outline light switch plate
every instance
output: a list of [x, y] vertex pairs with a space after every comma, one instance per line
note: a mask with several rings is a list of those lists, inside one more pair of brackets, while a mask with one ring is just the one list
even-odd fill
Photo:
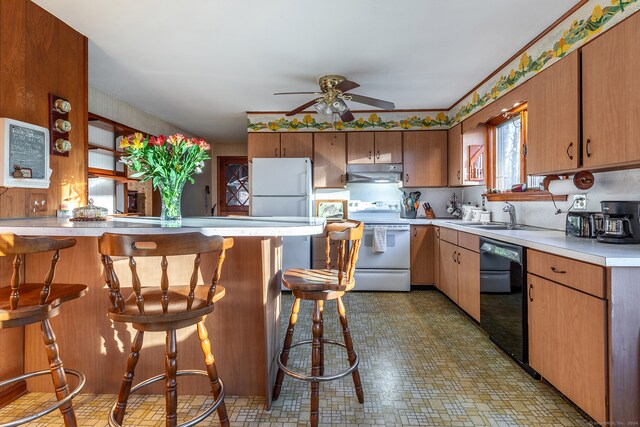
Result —
[[574, 195], [573, 209], [576, 210], [586, 210], [587, 208], [587, 196], [585, 195]]

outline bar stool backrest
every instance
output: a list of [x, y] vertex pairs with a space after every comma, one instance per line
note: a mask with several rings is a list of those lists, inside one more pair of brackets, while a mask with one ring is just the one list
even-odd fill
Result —
[[[352, 281], [354, 273], [363, 234], [364, 226], [363, 222], [346, 220], [348, 221], [344, 221], [327, 223], [325, 227], [326, 249], [326, 261], [327, 269], [331, 269], [331, 250], [330, 245], [331, 241], [338, 241], [338, 256], [337, 265], [339, 286]], [[345, 261], [345, 253], [347, 256]]]
[[113, 308], [118, 312], [123, 313], [125, 308], [124, 299], [120, 289], [120, 283], [114, 269], [112, 257], [128, 257], [132, 280], [132, 286], [136, 296], [136, 301], [140, 314], [144, 314], [144, 300], [141, 281], [137, 271], [136, 257], [162, 257], [160, 265], [162, 270], [160, 284], [162, 295], [162, 307], [165, 314], [168, 309], [169, 278], [167, 273], [168, 263], [167, 256], [195, 255], [194, 266], [189, 284], [190, 290], [187, 299], [187, 310], [191, 309], [194, 299], [194, 294], [197, 284], [201, 257], [203, 253], [218, 252], [217, 264], [208, 293], [207, 306], [213, 304], [213, 299], [220, 276], [227, 249], [232, 248], [235, 241], [231, 238], [226, 238], [219, 236], [206, 236], [200, 233], [190, 233], [151, 235], [128, 235], [105, 233], [98, 240], [98, 246], [105, 272], [105, 278], [109, 291], [109, 295]]
[[2, 233], [0, 236], [0, 256], [14, 256], [11, 281], [10, 310], [17, 310], [20, 296], [19, 289], [21, 282], [21, 270], [24, 260], [24, 255], [37, 253], [54, 251], [50, 268], [43, 282], [43, 286], [38, 303], [40, 305], [44, 305], [50, 293], [50, 287], [55, 275], [55, 269], [60, 257], [59, 251], [76, 245], [76, 240], [72, 238], [66, 239], [57, 239], [42, 237], [23, 237], [10, 233]]

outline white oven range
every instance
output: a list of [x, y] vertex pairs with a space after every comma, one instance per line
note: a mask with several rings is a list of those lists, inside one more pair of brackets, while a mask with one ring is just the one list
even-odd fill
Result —
[[[350, 211], [349, 218], [365, 222], [364, 232], [356, 268], [355, 276], [356, 284], [354, 291], [410, 291], [410, 226], [408, 221], [399, 217], [399, 202], [377, 202], [367, 208], [352, 213], [354, 202], [350, 202]], [[386, 231], [386, 246], [384, 252], [373, 252], [373, 245], [374, 227], [384, 227]]]

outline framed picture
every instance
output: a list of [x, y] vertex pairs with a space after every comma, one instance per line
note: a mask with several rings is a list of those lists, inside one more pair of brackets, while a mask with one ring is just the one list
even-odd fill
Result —
[[340, 221], [348, 218], [348, 213], [347, 200], [316, 200], [316, 216], [325, 218], [328, 221]]

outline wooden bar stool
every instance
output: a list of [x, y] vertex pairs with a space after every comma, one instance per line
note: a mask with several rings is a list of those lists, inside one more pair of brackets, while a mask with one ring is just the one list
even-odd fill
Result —
[[[1, 425], [0, 427], [18, 426], [35, 420], [59, 408], [62, 414], [65, 426], [76, 427], [77, 423], [71, 400], [80, 392], [85, 383], [85, 376], [80, 372], [64, 367], [58, 353], [56, 339], [49, 320], [59, 314], [63, 303], [80, 297], [87, 293], [87, 286], [82, 284], [53, 284], [56, 266], [60, 257], [60, 250], [75, 246], [76, 239], [27, 238], [8, 233], [0, 235], [0, 256], [14, 256], [11, 285], [0, 288], [0, 329], [25, 326], [36, 323], [40, 323], [50, 369], [28, 373], [0, 382], [0, 387], [20, 382], [33, 377], [51, 374], [58, 401], [53, 405], [33, 415]], [[43, 252], [54, 252], [49, 270], [42, 283], [21, 283], [21, 271], [25, 255]], [[67, 374], [78, 377], [78, 384], [74, 390], [70, 390], [66, 379]]]
[[[118, 398], [110, 413], [109, 422], [110, 426], [120, 426], [123, 421], [128, 399], [131, 393], [154, 382], [165, 380], [166, 426], [177, 426], [177, 376], [192, 375], [209, 377], [214, 401], [203, 413], [180, 426], [192, 426], [202, 421], [217, 410], [221, 425], [228, 426], [229, 422], [224, 401], [224, 383], [219, 379], [204, 321], [207, 315], [214, 311], [214, 303], [224, 296], [226, 290], [218, 284], [226, 252], [234, 243], [233, 239], [219, 236], [208, 237], [198, 233], [151, 235], [124, 235], [105, 233], [99, 239], [98, 246], [102, 257], [111, 305], [108, 311], [109, 318], [115, 322], [129, 323], [137, 330], [128, 360], [127, 369], [122, 382]], [[134, 373], [142, 347], [144, 334], [146, 332], [166, 332], [166, 373], [145, 380], [133, 387]], [[196, 325], [207, 370], [177, 370], [177, 349], [176, 330]], [[169, 286], [167, 256], [195, 255], [193, 272], [188, 286]], [[162, 257], [160, 286], [144, 287], [137, 272], [136, 257]], [[131, 272], [133, 292], [125, 299], [120, 290], [120, 285], [111, 257], [128, 257]], [[218, 252], [217, 264], [210, 287], [197, 284], [202, 253]]]
[[[351, 374], [353, 379], [357, 396], [360, 403], [364, 403], [364, 396], [358, 369], [359, 358], [353, 348], [353, 344], [347, 322], [346, 311], [341, 297], [355, 286], [354, 273], [364, 227], [363, 222], [346, 221], [328, 224], [325, 228], [326, 248], [326, 269], [290, 269], [285, 271], [282, 281], [295, 297], [291, 315], [282, 350], [277, 360], [279, 367], [273, 393], [274, 401], [279, 397], [283, 380], [285, 374], [297, 379], [311, 382], [311, 411], [310, 418], [311, 426], [317, 426], [319, 419], [319, 383], [339, 379]], [[314, 302], [313, 317], [313, 339], [292, 343], [295, 325], [297, 321], [301, 300], [310, 300]], [[337, 300], [337, 309], [343, 331], [344, 343], [323, 338], [323, 323], [324, 301]], [[338, 345], [346, 349], [350, 367], [339, 374], [324, 376], [324, 344]], [[308, 344], [312, 344], [312, 370], [311, 375], [296, 372], [289, 369], [287, 365], [290, 348]], [[331, 269], [331, 253], [330, 246], [332, 240], [338, 242], [338, 252], [337, 269]]]

